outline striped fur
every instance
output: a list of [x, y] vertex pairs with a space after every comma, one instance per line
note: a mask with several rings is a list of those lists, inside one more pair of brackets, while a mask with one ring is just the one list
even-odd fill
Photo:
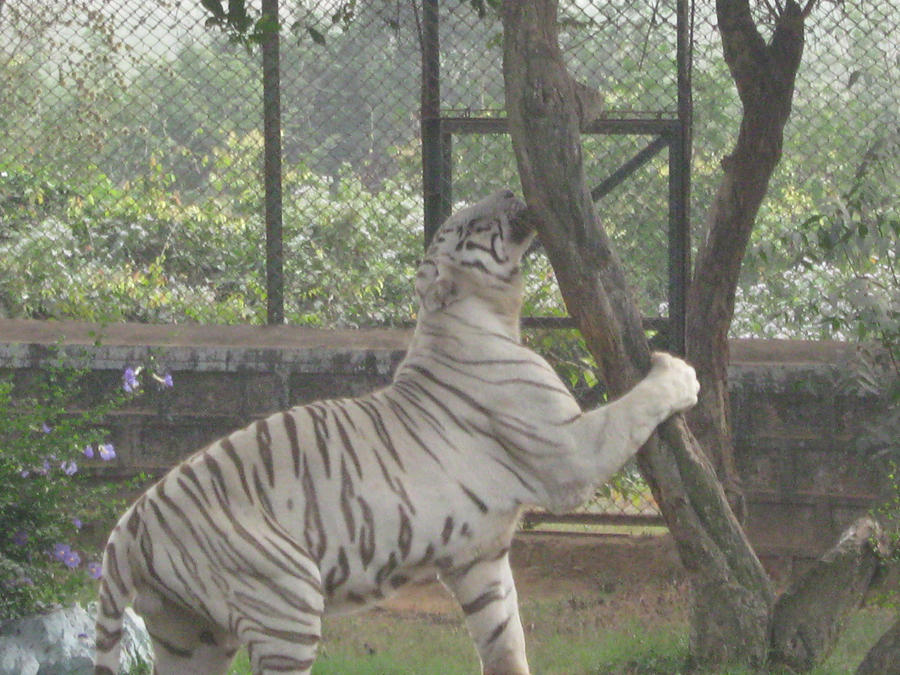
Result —
[[698, 388], [691, 368], [673, 357], [657, 353], [650, 375], [622, 399], [584, 414], [546, 361], [519, 344], [518, 321], [522, 290], [518, 264], [533, 235], [514, 196], [505, 190], [453, 215], [439, 231], [415, 279], [421, 314], [409, 351], [389, 387], [360, 398], [317, 402], [274, 414], [208, 446], [174, 468], [127, 510], [110, 536], [103, 561], [95, 673], [106, 675], [117, 672], [123, 610], [130, 601], [144, 618], [154, 645], [156, 674], [225, 673], [237, 647], [247, 645], [254, 673], [309, 673], [315, 658], [322, 615], [353, 611], [375, 603], [411, 581], [437, 573], [459, 601], [486, 673], [518, 675], [529, 673], [508, 552], [520, 509], [531, 504], [562, 512], [577, 505], [627, 461], [664, 418], [695, 403]]

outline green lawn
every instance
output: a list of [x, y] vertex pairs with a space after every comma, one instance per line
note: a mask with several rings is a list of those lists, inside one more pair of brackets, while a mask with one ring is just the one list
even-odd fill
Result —
[[[589, 607], [575, 612], [568, 603], [559, 601], [523, 602], [522, 613], [527, 635], [530, 664], [535, 675], [676, 675], [681, 672], [687, 652], [687, 628], [682, 622], [658, 621], [649, 613], [634, 617], [623, 616], [621, 626], [612, 630], [594, 626]], [[376, 611], [326, 621], [323, 647], [313, 671], [314, 675], [476, 675], [479, 671], [473, 646], [460, 619], [455, 616], [399, 615], [392, 612]], [[813, 675], [847, 675], [853, 672], [864, 654], [892, 620], [891, 612], [866, 608], [855, 615], [835, 651], [823, 666], [813, 671]], [[231, 675], [250, 675], [246, 655], [241, 653], [232, 668]], [[750, 671], [733, 670], [706, 675], [750, 675]]]

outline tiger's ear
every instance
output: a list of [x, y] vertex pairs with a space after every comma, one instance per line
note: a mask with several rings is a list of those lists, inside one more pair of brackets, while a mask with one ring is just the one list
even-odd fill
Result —
[[426, 261], [419, 269], [416, 278], [415, 289], [419, 297], [422, 308], [428, 311], [434, 311], [439, 310], [453, 303], [459, 296], [459, 290], [457, 284], [450, 278], [446, 270], [442, 270], [438, 265], [430, 261]]

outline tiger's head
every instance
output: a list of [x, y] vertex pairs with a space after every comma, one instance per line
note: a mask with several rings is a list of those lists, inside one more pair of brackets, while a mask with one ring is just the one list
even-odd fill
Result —
[[428, 312], [438, 311], [469, 297], [480, 297], [500, 313], [517, 315], [521, 305], [522, 285], [520, 262], [535, 234], [533, 225], [526, 215], [525, 205], [509, 189], [499, 191], [451, 215], [437, 231], [417, 272], [415, 287], [420, 300], [421, 311]]

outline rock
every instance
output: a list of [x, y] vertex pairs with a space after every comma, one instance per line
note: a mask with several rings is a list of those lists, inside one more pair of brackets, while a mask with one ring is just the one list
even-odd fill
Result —
[[[96, 606], [95, 602], [86, 609], [78, 605], [10, 622], [0, 627], [0, 675], [92, 675]], [[126, 609], [121, 666], [126, 671], [143, 663], [149, 663], [153, 660], [150, 642], [143, 621], [130, 609]]]

